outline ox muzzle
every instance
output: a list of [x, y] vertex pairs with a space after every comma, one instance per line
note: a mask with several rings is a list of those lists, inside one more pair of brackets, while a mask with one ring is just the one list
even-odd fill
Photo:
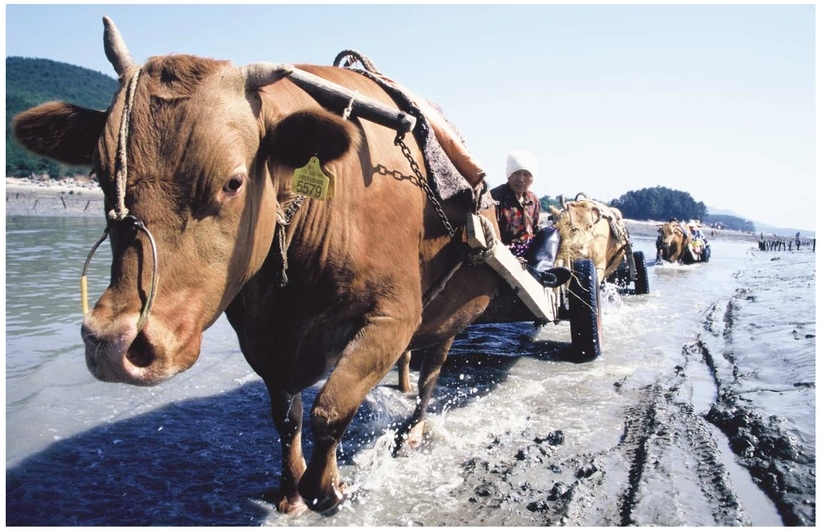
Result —
[[[82, 335], [86, 348], [86, 363], [92, 374], [100, 380], [111, 382], [124, 382], [144, 385], [155, 384], [169, 377], [168, 370], [157, 365], [157, 360], [163, 357], [152, 341], [147, 340], [144, 328], [150, 314], [157, 289], [158, 277], [158, 261], [155, 239], [143, 222], [133, 215], [125, 215], [109, 222], [102, 236], [93, 246], [86, 260], [80, 281], [82, 310], [84, 317]], [[129, 224], [134, 231], [143, 232], [150, 245], [152, 266], [151, 271], [151, 279], [147, 293], [138, 316], [121, 314], [109, 319], [111, 322], [103, 323], [89, 308], [88, 300], [87, 275], [92, 258], [98, 248], [108, 237], [112, 227], [118, 224]], [[103, 311], [112, 316], [115, 312]]]

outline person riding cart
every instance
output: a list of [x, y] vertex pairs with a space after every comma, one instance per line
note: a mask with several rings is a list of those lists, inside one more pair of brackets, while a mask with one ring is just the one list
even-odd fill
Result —
[[515, 256], [526, 261], [526, 269], [545, 287], [557, 287], [569, 280], [571, 273], [569, 269], [562, 267], [554, 268], [560, 240], [559, 232], [552, 226], [545, 227], [540, 224], [540, 202], [536, 195], [529, 190], [537, 173], [537, 158], [529, 151], [517, 150], [507, 153], [506, 168], [507, 182], [491, 190], [491, 194], [496, 203], [496, 213], [502, 243], [507, 246]]

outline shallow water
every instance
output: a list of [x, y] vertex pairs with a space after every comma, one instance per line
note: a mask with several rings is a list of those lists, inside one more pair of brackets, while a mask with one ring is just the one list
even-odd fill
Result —
[[[6, 411], [7, 519], [8, 524], [157, 525], [409, 525], [556, 524], [581, 525], [656, 524], [660, 525], [783, 524], [778, 509], [729, 450], [729, 443], [714, 426], [702, 420], [722, 388], [729, 388], [763, 418], [772, 418], [815, 463], [815, 256], [811, 253], [759, 253], [748, 243], [712, 240], [712, 260], [709, 264], [649, 266], [650, 295], [627, 297], [607, 288], [603, 305], [603, 356], [593, 363], [575, 364], [561, 360], [570, 340], [568, 322], [537, 329], [527, 324], [474, 326], [456, 341], [431, 407], [427, 444], [419, 452], [390, 457], [390, 433], [413, 409], [415, 396], [398, 393], [395, 370], [368, 396], [346, 434], [340, 452], [342, 475], [349, 485], [348, 497], [337, 514], [329, 518], [309, 513], [295, 519], [277, 514], [261, 495], [278, 484], [278, 438], [269, 418], [266, 390], [244, 360], [224, 317], [206, 332], [201, 358], [191, 370], [158, 387], [142, 388], [96, 382], [86, 369], [81, 341], [78, 278], [88, 250], [102, 232], [102, 221], [73, 218], [11, 218], [7, 218]], [[665, 415], [686, 428], [635, 441], [633, 423]], [[559, 484], [571, 489], [571, 498], [542, 510], [526, 509], [538, 490]], [[95, 257], [89, 279], [90, 298], [100, 295], [106, 284], [110, 257], [104, 244]], [[634, 447], [641, 447], [662, 465], [633, 464]], [[561, 441], [531, 454], [533, 439], [545, 439], [557, 432]], [[688, 469], [715, 465], [722, 470], [711, 480]], [[653, 240], [634, 239], [635, 247], [653, 259]], [[716, 506], [727, 498], [739, 506], [728, 510]], [[631, 484], [636, 471], [649, 488]], [[308, 407], [317, 390], [306, 390]]]

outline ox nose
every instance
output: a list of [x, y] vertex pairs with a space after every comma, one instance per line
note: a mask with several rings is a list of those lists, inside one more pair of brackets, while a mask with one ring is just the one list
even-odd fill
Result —
[[101, 322], [91, 313], [84, 320], [81, 331], [86, 348], [86, 363], [89, 370], [97, 379], [108, 382], [121, 382], [139, 385], [155, 384], [148, 375], [157, 357], [157, 349], [152, 344], [147, 335], [147, 326], [137, 333], [137, 314]]

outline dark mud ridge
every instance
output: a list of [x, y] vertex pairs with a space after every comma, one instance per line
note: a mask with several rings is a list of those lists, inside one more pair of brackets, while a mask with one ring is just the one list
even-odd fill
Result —
[[744, 466], [748, 468], [755, 481], [775, 503], [786, 525], [790, 526], [803, 525], [807, 526], [815, 524], [815, 463], [793, 439], [780, 429], [777, 418], [765, 418], [736, 404], [737, 400], [733, 392], [728, 390], [720, 392], [718, 403], [714, 404], [707, 415], [707, 419], [722, 430], [728, 436], [732, 448]]
[[[624, 433], [617, 445], [605, 451], [559, 458], [556, 454], [566, 435], [559, 431], [543, 434], [529, 432], [505, 434], [487, 448], [488, 458], [475, 457], [465, 465], [464, 495], [479, 506], [479, 520], [451, 521], [446, 524], [470, 524], [491, 525], [518, 524], [527, 519], [533, 525], [611, 526], [618, 525], [750, 525], [720, 459], [720, 452], [704, 420], [678, 397], [679, 386], [656, 385], [643, 388], [641, 401], [626, 411]], [[700, 506], [698, 513], [684, 513], [691, 506]], [[512, 454], [492, 454], [516, 446]]]

